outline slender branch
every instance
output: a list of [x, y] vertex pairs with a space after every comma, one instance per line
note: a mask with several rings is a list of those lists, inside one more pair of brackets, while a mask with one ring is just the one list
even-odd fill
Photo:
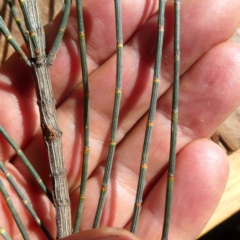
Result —
[[18, 14], [17, 9], [16, 9], [12, 0], [7, 0], [8, 4], [10, 8], [15, 21], [23, 37], [26, 44], [27, 46], [28, 44], [28, 39], [26, 35], [26, 31]]
[[19, 45], [12, 36], [5, 23], [1, 16], [0, 17], [0, 33], [1, 31], [7, 40], [11, 45], [14, 49], [20, 56], [25, 62], [28, 67], [31, 67], [31, 64], [28, 58]]
[[137, 190], [135, 203], [133, 217], [130, 230], [131, 232], [136, 233], [139, 218], [141, 210], [143, 190], [144, 190], [144, 185], [145, 177], [147, 169], [147, 165], [148, 155], [151, 138], [153, 128], [154, 124], [154, 119], [156, 110], [156, 106], [158, 97], [158, 91], [160, 80], [161, 61], [162, 55], [162, 49], [164, 30], [164, 20], [165, 4], [165, 0], [159, 0], [158, 24], [157, 46], [156, 53], [154, 72], [152, 92], [148, 118], [146, 126], [145, 135], [142, 154]]
[[11, 175], [7, 170], [4, 165], [2, 161], [0, 159], [0, 168], [1, 170], [4, 174], [11, 185], [14, 189], [17, 194], [26, 208], [29, 212], [36, 222], [40, 227], [44, 233], [48, 238], [48, 239], [53, 240], [53, 238], [45, 226], [42, 222], [37, 215], [37, 214], [29, 202], [23, 194], [15, 181]]
[[170, 221], [171, 208], [172, 204], [172, 199], [174, 183], [175, 166], [176, 158], [177, 131], [178, 119], [178, 107], [179, 89], [180, 67], [180, 0], [174, 0], [174, 24], [175, 22], [174, 31], [174, 77], [173, 86], [172, 105], [171, 128], [170, 156], [169, 157], [168, 177], [166, 193], [165, 207], [165, 211], [163, 227], [162, 240], [167, 240], [169, 231]]
[[34, 77], [35, 87], [39, 108], [41, 126], [45, 143], [48, 153], [53, 189], [53, 199], [56, 212], [57, 239], [65, 237], [71, 234], [71, 218], [70, 203], [66, 173], [63, 157], [62, 144], [62, 133], [59, 127], [56, 112], [50, 77], [48, 59], [46, 58], [45, 47], [45, 37], [42, 22], [39, 15], [37, 0], [20, 0], [20, 2], [23, 12], [28, 30], [30, 34], [31, 41], [29, 41], [29, 46], [32, 59], [32, 73]]
[[65, 0], [64, 4], [62, 17], [58, 33], [55, 40], [51, 50], [50, 51], [47, 58], [50, 65], [52, 64], [56, 56], [60, 46], [66, 27], [67, 24], [70, 11], [72, 0]]
[[112, 124], [110, 140], [107, 159], [106, 166], [103, 179], [101, 191], [99, 200], [97, 210], [94, 221], [93, 228], [95, 228], [99, 227], [100, 222], [107, 193], [107, 190], [111, 172], [113, 161], [116, 145], [116, 141], [118, 121], [119, 115], [121, 95], [122, 85], [122, 57], [123, 47], [122, 28], [121, 5], [120, 0], [115, 0], [116, 29], [117, 43], [117, 61], [116, 65], [117, 69], [116, 74], [116, 86], [114, 106], [112, 120]]
[[51, 201], [53, 201], [51, 192], [48, 190], [46, 186], [43, 182], [43, 181], [34, 168], [23, 152], [17, 145], [13, 140], [8, 134], [4, 128], [0, 125], [0, 134], [4, 135], [3, 136], [13, 148], [14, 149], [16, 153], [22, 161], [34, 178], [40, 187], [43, 191], [48, 197]]
[[39, 56], [40, 52], [39, 42], [38, 42], [36, 34], [36, 29], [33, 22], [36, 19], [31, 19], [30, 11], [29, 11], [28, 7], [32, 5], [31, 2], [33, 0], [19, 0], [20, 6], [22, 10], [25, 21], [29, 35], [31, 41], [34, 49], [34, 54], [37, 56]]
[[8, 233], [7, 232], [4, 228], [0, 227], [0, 234], [4, 239], [5, 240], [12, 240]]
[[82, 1], [80, 0], [76, 0], [77, 11], [79, 39], [80, 51], [82, 71], [83, 86], [84, 92], [84, 132], [83, 160], [82, 169], [81, 182], [79, 199], [78, 201], [78, 205], [73, 232], [75, 233], [78, 232], [82, 215], [83, 208], [85, 196], [87, 177], [88, 166], [89, 150], [89, 97], [88, 74], [87, 61], [86, 50], [85, 37], [84, 28], [84, 24], [82, 8]]
[[24, 227], [20, 218], [15, 209], [15, 207], [14, 207], [9, 195], [8, 195], [7, 191], [4, 186], [1, 180], [0, 181], [0, 191], [5, 200], [10, 211], [20, 231], [24, 239], [25, 240], [29, 240], [29, 238], [25, 228]]

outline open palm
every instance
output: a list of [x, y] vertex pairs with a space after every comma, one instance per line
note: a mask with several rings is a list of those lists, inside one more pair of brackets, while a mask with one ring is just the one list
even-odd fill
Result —
[[[235, 108], [240, 102], [240, 46], [225, 41], [235, 32], [240, 20], [240, 0], [232, 0], [230, 5], [227, 0], [218, 1], [181, 0], [181, 74], [176, 173], [173, 204], [169, 239], [195, 239], [201, 231], [212, 214], [223, 192], [228, 174], [228, 166], [227, 157], [219, 147], [207, 139]], [[149, 0], [127, 1], [123, 0], [122, 5], [124, 41], [125, 45], [123, 57], [123, 89], [116, 151], [106, 204], [100, 226], [116, 227], [129, 229], [135, 197], [145, 128], [150, 99], [155, 52], [157, 0]], [[87, 46], [90, 92], [90, 155], [86, 197], [81, 225], [81, 230], [91, 229], [96, 210], [108, 147], [115, 86], [115, 72], [116, 68], [114, 4], [109, 0], [91, 1], [83, 1]], [[63, 132], [63, 148], [69, 186], [73, 220], [75, 216], [79, 193], [83, 143], [82, 134], [83, 94], [80, 68], [75, 7], [73, 5], [66, 34], [59, 53], [51, 69], [51, 75], [60, 126]], [[137, 235], [141, 239], [160, 239], [163, 219], [165, 197], [166, 175], [169, 151], [171, 98], [173, 73], [173, 2], [168, 0], [166, 7], [165, 39], [163, 49], [162, 70], [156, 116], [149, 156], [142, 210]], [[32, 77], [15, 54], [2, 66], [0, 74], [0, 123], [23, 150], [50, 189], [51, 187], [46, 151], [39, 128], [39, 117]], [[0, 156], [5, 163], [8, 170], [18, 182], [42, 220], [55, 236], [54, 207], [42, 193], [10, 146], [1, 137], [0, 142]], [[23, 207], [16, 195], [1, 173], [1, 177], [29, 234], [31, 239], [44, 239], [44, 235]], [[20, 234], [1, 196], [0, 201], [0, 226], [4, 226], [14, 239], [21, 239]], [[122, 230], [102, 229], [95, 231], [88, 231], [68, 239], [89, 239], [118, 234], [119, 239], [135, 239]], [[46, 27], [49, 48], [57, 31], [60, 17]]]

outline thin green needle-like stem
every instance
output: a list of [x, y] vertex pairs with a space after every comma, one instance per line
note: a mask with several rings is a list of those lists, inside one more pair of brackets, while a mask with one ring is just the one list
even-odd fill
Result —
[[27, 46], [28, 44], [28, 39], [26, 35], [26, 31], [19, 16], [16, 8], [12, 0], [7, 0], [8, 4], [10, 8], [15, 21], [23, 37], [26, 44]]
[[10, 145], [12, 146], [16, 153], [22, 161], [34, 178], [40, 187], [43, 191], [48, 197], [52, 202], [53, 200], [52, 195], [50, 191], [48, 190], [46, 186], [43, 182], [41, 178], [36, 171], [23, 152], [17, 145], [5, 130], [0, 124], [0, 132]]
[[0, 191], [5, 200], [10, 211], [20, 231], [24, 239], [25, 240], [29, 240], [29, 238], [25, 228], [24, 227], [20, 218], [15, 209], [8, 193], [3, 184], [1, 180], [0, 181]]
[[100, 196], [96, 213], [94, 221], [93, 228], [98, 228], [100, 223], [105, 201], [107, 194], [107, 190], [111, 172], [113, 161], [116, 145], [116, 140], [118, 123], [120, 106], [122, 86], [122, 60], [123, 46], [122, 27], [121, 4], [120, 0], [115, 0], [116, 29], [117, 45], [117, 51], [116, 74], [116, 84], [115, 97], [113, 113], [112, 120], [112, 124], [110, 140], [106, 165], [102, 184]]
[[2, 161], [0, 159], [0, 168], [2, 172], [3, 172], [7, 179], [18, 195], [22, 202], [26, 208], [43, 231], [45, 235], [46, 235], [48, 239], [53, 240], [53, 238], [45, 226], [42, 222], [37, 215], [37, 214], [29, 202], [23, 194], [15, 181], [11, 175], [7, 170], [4, 165]]
[[4, 228], [0, 227], [0, 237], [1, 235], [4, 239], [5, 240], [12, 240], [12, 239]]
[[174, 74], [173, 87], [172, 104], [171, 127], [171, 131], [170, 154], [169, 159], [168, 176], [166, 193], [164, 221], [163, 225], [162, 240], [167, 240], [169, 231], [170, 223], [170, 218], [172, 202], [173, 191], [174, 183], [175, 165], [176, 159], [176, 152], [177, 136], [178, 114], [178, 107], [179, 89], [180, 67], [180, 0], [175, 0], [174, 3], [174, 60]]
[[66, 27], [67, 24], [70, 11], [72, 0], [65, 0], [63, 10], [62, 18], [60, 24], [59, 30], [52, 47], [47, 57], [49, 65], [50, 63], [50, 66], [53, 62], [56, 56], [60, 46]]
[[136, 233], [139, 218], [141, 210], [143, 190], [144, 190], [144, 185], [145, 177], [147, 169], [147, 165], [148, 155], [151, 138], [153, 128], [154, 124], [154, 119], [156, 110], [156, 106], [158, 97], [158, 90], [160, 82], [161, 61], [162, 55], [162, 50], [164, 30], [164, 20], [165, 4], [165, 0], [159, 0], [158, 24], [157, 46], [156, 53], [153, 82], [151, 100], [149, 110], [148, 118], [146, 126], [145, 135], [142, 154], [140, 168], [137, 190], [134, 209], [133, 217], [130, 230], [131, 232]]
[[18, 54], [19, 54], [24, 61], [25, 61], [26, 65], [30, 67], [31, 65], [31, 64], [28, 58], [19, 45], [12, 36], [10, 32], [5, 24], [5, 23], [1, 16], [0, 17], [0, 33], [1, 31], [7, 40]]
[[29, 32], [29, 36], [33, 45], [34, 49], [34, 52], [36, 56], [39, 56], [40, 52], [40, 49], [38, 41], [37, 42], [36, 32], [31, 20], [32, 17], [36, 18], [34, 17], [36, 16], [31, 16], [29, 12], [26, 0], [18, 0], [24, 17], [27, 28], [27, 29]]
[[82, 8], [82, 1], [80, 0], [76, 0], [77, 11], [78, 25], [79, 43], [80, 47], [80, 51], [82, 71], [82, 75], [84, 94], [84, 100], [83, 98], [84, 104], [84, 133], [83, 160], [82, 169], [81, 182], [80, 191], [77, 210], [73, 232], [75, 233], [79, 231], [80, 224], [83, 208], [85, 196], [87, 177], [88, 166], [89, 150], [89, 97], [88, 74], [87, 61], [86, 50], [85, 39], [84, 26], [84, 22]]

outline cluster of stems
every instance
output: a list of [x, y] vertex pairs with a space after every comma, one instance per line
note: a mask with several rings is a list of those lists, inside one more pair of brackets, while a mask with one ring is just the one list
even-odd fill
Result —
[[[19, 29], [30, 52], [30, 56], [27, 56], [8, 30], [2, 18], [0, 16], [0, 30], [7, 40], [26, 63], [31, 72], [34, 79], [43, 137], [47, 148], [52, 181], [52, 194], [47, 188], [40, 177], [22, 151], [4, 129], [0, 124], [0, 133], [8, 142], [12, 146], [16, 153], [30, 172], [42, 190], [54, 204], [56, 211], [56, 217], [57, 239], [65, 237], [71, 234], [72, 230], [70, 210], [70, 203], [62, 150], [62, 133], [60, 129], [56, 115], [55, 102], [53, 95], [49, 71], [50, 64], [52, 65], [58, 51], [64, 34], [67, 23], [72, 1], [66, 0], [64, 2], [63, 12], [59, 30], [52, 47], [48, 54], [45, 52], [46, 43], [44, 31], [38, 9], [37, 0], [18, 0], [23, 13], [26, 30], [22, 23], [12, 0], [7, 0], [8, 4]], [[161, 75], [161, 65], [164, 29], [164, 24], [165, 0], [159, 0], [159, 4], [157, 34], [157, 42], [152, 91], [147, 122], [145, 132], [136, 197], [130, 231], [136, 233], [142, 205], [145, 179], [148, 161], [148, 155], [154, 123]], [[172, 101], [171, 130], [170, 150], [164, 221], [162, 236], [162, 240], [168, 240], [173, 190], [176, 155], [177, 132], [178, 116], [178, 103], [180, 68], [180, 0], [174, 0], [174, 72]], [[113, 109], [110, 139], [107, 158], [98, 205], [93, 225], [93, 228], [98, 228], [100, 224], [109, 185], [116, 146], [116, 141], [122, 91], [122, 60], [123, 48], [121, 0], [115, 0], [116, 37], [117, 41], [116, 80], [115, 96]], [[78, 24], [78, 32], [82, 72], [83, 97], [84, 109], [83, 119], [84, 130], [83, 159], [80, 190], [78, 204], [73, 231], [74, 234], [79, 231], [83, 209], [85, 196], [88, 172], [89, 150], [89, 92], [87, 58], [83, 15], [82, 6], [82, 0], [76, 0], [76, 4]], [[48, 239], [53, 239], [53, 238], [17, 185], [15, 181], [0, 159], [0, 169], [3, 173], [29, 212], [45, 234]], [[4, 198], [24, 239], [29, 239], [26, 231], [1, 180], [0, 181], [0, 191]], [[0, 235], [5, 239], [11, 239], [4, 228], [0, 228]]]
[[[53, 201], [56, 212], [56, 216], [57, 238], [61, 238], [70, 235], [72, 230], [71, 223], [70, 204], [66, 174], [63, 157], [62, 146], [62, 133], [59, 126], [56, 114], [55, 103], [53, 95], [50, 77], [49, 68], [53, 61], [58, 50], [66, 27], [71, 5], [71, 0], [65, 0], [64, 4], [62, 17], [59, 30], [55, 41], [47, 57], [45, 50], [46, 43], [43, 25], [39, 13], [38, 3], [37, 0], [20, 0], [19, 2], [24, 18], [26, 29], [22, 25], [12, 1], [8, 1], [10, 7], [14, 17], [26, 43], [31, 56], [27, 56], [11, 35], [2, 18], [0, 18], [0, 30], [4, 35], [8, 41], [19, 54], [29, 68], [34, 79], [35, 87], [39, 109], [40, 119], [43, 136], [48, 153], [52, 184], [52, 197], [48, 190], [43, 185], [44, 190]], [[28, 168], [32, 170], [32, 166], [26, 160], [24, 155], [12, 141], [13, 144], [10, 143]], [[30, 172], [36, 177], [39, 184], [43, 182], [37, 174], [32, 171]], [[1, 133], [3, 133], [2, 128], [1, 129]]]
[[53, 201], [51, 192], [49, 191], [41, 178], [34, 168], [31, 163], [23, 152], [17, 145], [14, 141], [9, 135], [4, 128], [0, 125], [0, 133], [7, 141], [12, 147], [13, 148], [20, 159], [26, 167], [33, 177], [34, 179], [42, 190], [48, 197], [51, 201]]
[[18, 186], [16, 182], [11, 175], [7, 170], [5, 166], [4, 167], [4, 163], [0, 160], [0, 169], [4, 174], [11, 185], [21, 200], [23, 204], [26, 208], [35, 221], [39, 226], [42, 230], [48, 239], [53, 240], [53, 238], [46, 227], [40, 219], [35, 211], [32, 206], [26, 198]]
[[136, 233], [139, 218], [141, 210], [142, 201], [144, 188], [145, 176], [147, 171], [147, 167], [148, 155], [150, 144], [154, 123], [154, 119], [156, 111], [156, 106], [158, 98], [158, 90], [160, 82], [161, 67], [162, 51], [163, 42], [164, 28], [164, 20], [165, 4], [165, 0], [159, 0], [158, 24], [157, 31], [157, 44], [155, 61], [153, 81], [152, 89], [152, 93], [150, 103], [148, 118], [146, 126], [145, 135], [142, 153], [138, 183], [136, 196], [133, 216], [130, 231]]
[[13, 217], [17, 225], [24, 240], [30, 240], [25, 228], [16, 210], [8, 193], [5, 187], [4, 186], [2, 181], [0, 179], [0, 191]]

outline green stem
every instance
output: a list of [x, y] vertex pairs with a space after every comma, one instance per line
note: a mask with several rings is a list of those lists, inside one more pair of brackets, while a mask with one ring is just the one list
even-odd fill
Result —
[[24, 239], [25, 240], [29, 240], [29, 238], [25, 228], [24, 227], [21, 220], [14, 207], [9, 195], [8, 194], [1, 180], [0, 181], [0, 191], [5, 200], [10, 211], [20, 231]]
[[43, 231], [45, 235], [46, 235], [48, 239], [53, 240], [53, 238], [45, 226], [39, 218], [29, 202], [25, 197], [18, 186], [17, 185], [17, 184], [11, 175], [7, 170], [4, 165], [2, 161], [0, 159], [0, 168], [2, 172], [3, 172], [7, 179], [18, 195], [22, 202], [26, 208]]
[[5, 240], [12, 240], [8, 233], [7, 232], [4, 228], [0, 227], [0, 234], [4, 239]]
[[36, 171], [23, 152], [16, 144], [13, 140], [8, 134], [2, 126], [0, 124], [0, 134], [4, 135], [3, 136], [13, 148], [14, 149], [16, 153], [22, 161], [34, 178], [40, 187], [43, 191], [48, 197], [53, 203], [52, 193], [51, 195], [51, 193], [47, 188], [43, 182], [41, 178]]
[[[34, 52], [36, 56], [39, 56], [40, 54], [40, 49], [39, 44], [37, 40], [36, 33], [36, 26], [33, 25], [31, 19], [32, 18], [36, 19], [36, 16], [32, 15], [30, 15], [34, 12], [29, 12], [26, 0], [19, 0], [20, 6], [22, 10], [26, 25], [29, 32], [29, 34], [28, 34], [30, 38], [34, 48]], [[36, 7], [33, 5], [29, 7]], [[30, 4], [30, 3], [31, 2], [27, 3]]]
[[145, 135], [142, 154], [140, 168], [137, 190], [134, 209], [133, 217], [130, 230], [132, 233], [136, 233], [139, 218], [141, 210], [143, 192], [144, 188], [145, 174], [146, 176], [148, 155], [151, 138], [153, 128], [154, 124], [154, 119], [156, 110], [156, 106], [158, 97], [158, 90], [160, 82], [160, 74], [161, 66], [162, 50], [164, 30], [164, 20], [165, 4], [165, 0], [159, 0], [158, 24], [157, 46], [156, 53], [153, 82], [151, 99], [150, 104], [148, 118], [146, 126]]
[[53, 62], [56, 56], [58, 51], [64, 34], [68, 20], [69, 17], [72, 0], [65, 0], [63, 9], [63, 13], [62, 16], [58, 33], [56, 37], [53, 45], [47, 57], [49, 65], [50, 63], [50, 66]]
[[7, 0], [8, 4], [10, 8], [15, 21], [23, 37], [26, 44], [27, 46], [28, 44], [28, 39], [26, 35], [26, 31], [18, 14], [17, 9], [16, 9], [12, 0]]
[[179, 89], [180, 67], [180, 0], [174, 0], [174, 25], [175, 23], [174, 30], [174, 77], [173, 86], [172, 105], [171, 128], [170, 156], [169, 157], [168, 177], [166, 193], [164, 222], [163, 225], [162, 240], [167, 240], [169, 231], [170, 221], [171, 208], [172, 204], [172, 199], [174, 183], [175, 166], [176, 158], [177, 131], [178, 119], [178, 107]]
[[107, 190], [111, 172], [113, 161], [116, 145], [116, 140], [118, 123], [120, 106], [121, 95], [122, 87], [122, 60], [123, 46], [122, 27], [121, 4], [120, 0], [115, 0], [116, 30], [117, 43], [117, 47], [116, 78], [116, 84], [115, 97], [112, 121], [111, 133], [107, 159], [102, 185], [100, 196], [98, 204], [97, 210], [94, 221], [93, 228], [99, 227], [100, 222], [102, 214], [107, 193]]
[[84, 93], [84, 133], [83, 159], [81, 179], [80, 193], [79, 195], [77, 212], [76, 214], [74, 228], [73, 232], [75, 233], [79, 231], [83, 208], [85, 196], [87, 177], [88, 166], [89, 150], [89, 96], [88, 75], [87, 58], [86, 49], [83, 14], [82, 9], [82, 0], [76, 0], [77, 11], [78, 25], [79, 42], [82, 72], [82, 77]]
[[31, 67], [31, 64], [28, 58], [19, 45], [12, 36], [5, 23], [4, 22], [4, 21], [0, 15], [0, 30], [3, 34], [7, 40], [11, 45], [14, 49], [20, 56], [25, 62], [27, 66]]

